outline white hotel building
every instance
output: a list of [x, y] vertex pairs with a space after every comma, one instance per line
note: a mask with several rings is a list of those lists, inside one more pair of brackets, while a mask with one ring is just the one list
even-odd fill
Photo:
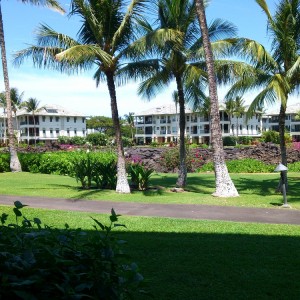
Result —
[[[13, 112], [14, 130], [18, 141], [22, 143], [34, 143], [35, 135], [37, 142], [51, 142], [57, 140], [59, 136], [75, 137], [74, 136], [86, 137], [86, 117], [79, 113], [70, 111], [58, 105], [44, 105], [39, 111], [35, 113], [35, 123], [34, 121], [32, 113], [25, 110], [27, 109], [21, 109], [16, 112], [16, 117]], [[0, 138], [1, 142], [7, 141], [6, 130], [7, 126], [6, 122], [6, 117], [3, 113], [0, 116]], [[33, 134], [35, 130], [36, 134]]]
[[[177, 141], [179, 136], [179, 113], [176, 109], [175, 103], [154, 108], [135, 114], [136, 140], [137, 144], [149, 144], [152, 142], [164, 143]], [[231, 119], [225, 111], [225, 105], [220, 103], [220, 114], [221, 128], [223, 137], [235, 135], [242, 136], [260, 137], [262, 132], [268, 130], [278, 130], [278, 112], [263, 115], [259, 111], [251, 118], [247, 120], [245, 114], [238, 118], [232, 116]], [[185, 134], [192, 143], [208, 143], [210, 138], [210, 122], [209, 118], [204, 116], [199, 113], [186, 108], [185, 113], [186, 123]], [[300, 140], [300, 120], [295, 119], [296, 113], [300, 111], [300, 104], [288, 107], [286, 125], [288, 130], [295, 140]]]

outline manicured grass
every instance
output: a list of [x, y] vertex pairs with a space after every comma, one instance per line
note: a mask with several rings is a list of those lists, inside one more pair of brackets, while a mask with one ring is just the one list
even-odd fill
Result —
[[[211, 196], [214, 190], [214, 174], [188, 174], [188, 182], [187, 191], [183, 193], [176, 193], [170, 192], [170, 188], [175, 186], [177, 174], [156, 174], [151, 177], [150, 181], [151, 187], [162, 187], [162, 189], [154, 189], [143, 192], [135, 191], [131, 194], [127, 195], [121, 195], [109, 190], [81, 190], [75, 179], [64, 176], [24, 173], [0, 173], [0, 193], [8, 195], [18, 195], [31, 196], [52, 197], [74, 199], [122, 201], [146, 203], [167, 203], [223, 205], [237, 206], [260, 207], [277, 208], [283, 201], [283, 197], [275, 192], [279, 179], [279, 174], [275, 173], [265, 174], [230, 174], [240, 194], [239, 198], [216, 198]], [[300, 175], [297, 173], [288, 173], [289, 183], [288, 202], [296, 209], [300, 209]]]
[[[290, 225], [258, 224], [211, 221], [202, 221], [164, 218], [136, 217], [122, 217], [118, 221], [128, 227], [118, 229], [117, 234], [120, 238], [127, 240], [126, 251], [139, 266], [148, 283], [148, 288], [154, 295], [155, 299], [171, 300], [225, 299], [299, 299], [300, 289], [300, 273], [299, 269], [300, 259], [300, 226]], [[92, 229], [93, 222], [89, 217], [91, 216], [105, 223], [108, 218], [104, 215], [88, 213], [52, 211], [27, 208], [23, 208], [23, 213], [27, 218], [38, 217], [47, 225], [63, 227], [66, 222], [73, 228]], [[12, 215], [11, 208], [0, 206], [0, 214], [6, 212]], [[145, 299], [141, 297], [136, 299]]]

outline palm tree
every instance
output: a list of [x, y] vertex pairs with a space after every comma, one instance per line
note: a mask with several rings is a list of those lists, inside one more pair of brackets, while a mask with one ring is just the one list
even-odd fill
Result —
[[232, 125], [232, 117], [233, 115], [236, 119], [236, 136], [238, 139], [239, 124], [239, 120], [245, 112], [245, 108], [244, 101], [241, 97], [238, 96], [233, 99], [230, 99], [226, 101], [226, 111], [229, 116], [230, 120], [230, 129]]
[[129, 112], [129, 114], [125, 114], [124, 116], [125, 120], [129, 126], [131, 130], [131, 135], [132, 141], [134, 141], [134, 137], [133, 130], [135, 128], [134, 119], [134, 114], [133, 112]]
[[3, 93], [0, 93], [0, 107], [3, 108], [3, 125], [4, 123], [3, 130], [3, 139], [5, 146], [6, 144], [6, 117], [5, 119], [6, 113], [6, 106], [7, 108], [6, 99], [5, 92], [1, 92]]
[[35, 65], [39, 67], [52, 67], [61, 71], [69, 72], [90, 69], [96, 66], [96, 71], [93, 78], [96, 80], [97, 87], [101, 81], [106, 81], [110, 97], [111, 110], [115, 131], [116, 143], [118, 160], [117, 165], [117, 182], [116, 191], [120, 193], [130, 193], [130, 188], [128, 183], [125, 165], [125, 160], [121, 136], [120, 123], [118, 111], [116, 91], [116, 80], [121, 84], [123, 79], [119, 76], [122, 60], [128, 53], [131, 44], [135, 39], [133, 21], [141, 12], [145, 4], [145, 0], [132, 0], [126, 9], [126, 4], [125, 0], [72, 0], [69, 17], [76, 16], [82, 20], [82, 25], [78, 33], [78, 41], [57, 32], [45, 25], [41, 26], [37, 34], [38, 45], [24, 50], [17, 53], [15, 62], [18, 64], [25, 58], [31, 56]]
[[[18, 131], [18, 126], [17, 117], [16, 115], [17, 111], [21, 106], [22, 105], [24, 92], [23, 91], [20, 95], [17, 88], [11, 88], [10, 91], [11, 100], [12, 110], [14, 112], [17, 129]], [[5, 117], [7, 104], [6, 103], [6, 96], [5, 91], [1, 93], [0, 94], [0, 107], [3, 107], [4, 115], [4, 141], [6, 138], [6, 124]]]
[[203, 45], [205, 53], [205, 57], [207, 66], [209, 86], [209, 94], [211, 105], [211, 109], [210, 113], [211, 119], [211, 131], [213, 155], [214, 167], [216, 179], [216, 190], [213, 195], [220, 197], [235, 197], [239, 195], [229, 175], [225, 161], [223, 145], [222, 140], [222, 134], [220, 124], [219, 105], [218, 103], [217, 86], [215, 75], [213, 55], [209, 37], [204, 5], [203, 0], [196, 0], [196, 8], [203, 39]]
[[178, 123], [177, 115], [178, 111], [178, 105], [179, 101], [178, 92], [177, 90], [174, 90], [172, 94], [172, 99], [175, 105], [176, 119], [176, 133], [177, 135], [176, 140], [176, 144], [177, 146], [178, 138], [178, 126], [179, 128]]
[[[10, 90], [8, 71], [7, 64], [6, 50], [4, 32], [2, 13], [1, 4], [0, 0], [0, 40], [1, 56], [3, 72], [5, 91], [7, 110], [6, 108], [7, 116], [8, 131], [9, 141], [10, 163], [10, 168], [12, 172], [17, 172], [21, 171], [21, 165], [19, 161], [15, 145], [15, 139], [13, 125], [12, 114], [12, 110]], [[40, 5], [47, 6], [58, 11], [63, 12], [64, 11], [55, 0], [21, 0], [22, 3], [28, 3], [36, 5]]]
[[[300, 0], [280, 0], [275, 11], [274, 16], [272, 16], [265, 0], [255, 0], [265, 14], [267, 19], [267, 29], [271, 39], [271, 50], [269, 53], [264, 46], [253, 40], [243, 39], [237, 41], [236, 48], [240, 50], [241, 56], [247, 60], [252, 68], [251, 72], [245, 72], [241, 78], [232, 87], [228, 94], [228, 97], [240, 95], [248, 91], [259, 91], [249, 107], [248, 113], [251, 114], [259, 107], [264, 104], [269, 104], [273, 105], [277, 100], [280, 104], [279, 123], [280, 146], [281, 152], [281, 163], [287, 165], [286, 145], [284, 136], [285, 128], [286, 109], [289, 96], [299, 90], [300, 82], [299, 69], [300, 71], [300, 58], [299, 54], [300, 48]], [[287, 175], [285, 171], [280, 183], [284, 183], [287, 187]]]
[[[23, 99], [24, 93], [23, 91], [20, 95], [17, 88], [11, 88], [10, 91], [11, 98], [12, 110], [14, 113], [17, 130], [19, 133], [19, 124], [17, 118], [17, 110], [21, 108], [23, 104]], [[19, 143], [19, 140], [18, 141]]]
[[[157, 28], [153, 28], [148, 24], [143, 24], [148, 36], [155, 36], [156, 33], [159, 39], [162, 35], [160, 30], [172, 30], [178, 34], [178, 40], [165, 43], [162, 47], [154, 44], [151, 50], [150, 55], [158, 57], [152, 61], [146, 60], [146, 64], [152, 63], [153, 71], [145, 75], [146, 79], [139, 87], [139, 94], [150, 99], [158, 93], [164, 86], [168, 85], [175, 79], [179, 105], [180, 159], [179, 172], [176, 186], [181, 187], [186, 187], [187, 170], [186, 165], [185, 128], [186, 126], [185, 115], [185, 104], [194, 102], [196, 98], [200, 101], [205, 98], [204, 91], [206, 84], [206, 77], [205, 64], [201, 50], [202, 42], [199, 25], [197, 22], [194, 1], [186, 0], [159, 0], [157, 4], [157, 18], [156, 23], [159, 24]], [[211, 25], [208, 32], [213, 40], [224, 36], [233, 36], [236, 28], [227, 22], [216, 20]]]
[[34, 143], [36, 147], [36, 118], [35, 120], [36, 113], [37, 113], [44, 108], [39, 106], [40, 102], [35, 98], [29, 98], [27, 101], [23, 102], [22, 107], [24, 107], [28, 113], [31, 113], [33, 118], [34, 132]]

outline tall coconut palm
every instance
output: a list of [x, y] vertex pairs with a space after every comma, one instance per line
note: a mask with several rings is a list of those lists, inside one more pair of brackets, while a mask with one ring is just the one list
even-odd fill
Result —
[[3, 93], [0, 93], [0, 106], [3, 110], [3, 139], [5, 146], [6, 144], [6, 108], [7, 106], [6, 101], [6, 97], [5, 92], [1, 92]]
[[117, 182], [116, 191], [120, 193], [130, 193], [125, 166], [125, 160], [121, 136], [120, 123], [118, 111], [116, 89], [116, 80], [121, 79], [117, 82], [122, 84], [122, 78], [119, 77], [119, 71], [122, 66], [123, 61], [131, 44], [135, 40], [133, 21], [141, 12], [145, 4], [145, 0], [132, 0], [129, 4], [124, 0], [72, 0], [69, 17], [76, 16], [82, 20], [82, 25], [78, 33], [78, 40], [57, 32], [45, 25], [41, 26], [37, 34], [38, 45], [24, 50], [17, 53], [15, 62], [20, 63], [26, 57], [32, 57], [35, 65], [39, 67], [52, 67], [59, 70], [68, 72], [96, 68], [93, 78], [96, 80], [97, 87], [101, 81], [106, 81], [110, 97], [111, 110], [115, 131], [116, 143], [118, 160], [117, 165]]
[[240, 96], [237, 96], [237, 97], [229, 99], [226, 102], [226, 108], [225, 110], [229, 116], [230, 122], [230, 129], [232, 125], [232, 117], [234, 116], [236, 119], [236, 136], [238, 139], [239, 124], [239, 120], [245, 112], [245, 108], [244, 101]]
[[[271, 48], [270, 52], [266, 50], [264, 46], [253, 40], [245, 39], [239, 40], [236, 46], [240, 51], [241, 56], [247, 60], [252, 67], [251, 72], [245, 72], [239, 81], [236, 82], [228, 93], [228, 97], [240, 95], [248, 91], [255, 91], [259, 90], [252, 102], [248, 110], [249, 114], [253, 113], [261, 104], [272, 105], [277, 101], [280, 103], [279, 122], [279, 127], [281, 158], [281, 163], [287, 165], [286, 145], [284, 136], [285, 130], [286, 109], [289, 96], [299, 90], [300, 84], [300, 5], [300, 0], [279, 0], [273, 17], [265, 0], [256, 0], [256, 2], [265, 14], [267, 21], [267, 28], [271, 41]], [[280, 182], [287, 184], [287, 174], [285, 173]]]
[[[7, 114], [8, 133], [9, 139], [10, 164], [10, 168], [12, 172], [17, 172], [21, 171], [21, 165], [19, 161], [15, 145], [15, 139], [13, 126], [12, 113], [11, 99], [10, 90], [8, 70], [7, 63], [6, 50], [4, 32], [2, 13], [1, 4], [0, 0], [0, 40], [1, 56], [3, 72], [5, 91], [6, 96]], [[29, 3], [35, 5], [41, 5], [46, 6], [61, 12], [65, 12], [55, 0], [21, 0], [22, 3]]]
[[214, 167], [216, 179], [216, 190], [213, 195], [220, 197], [234, 197], [239, 195], [229, 175], [225, 161], [223, 145], [222, 140], [222, 134], [220, 124], [219, 106], [218, 101], [217, 88], [217, 84], [215, 76], [214, 63], [212, 50], [208, 32], [208, 26], [207, 26], [205, 10], [203, 0], [196, 0], [196, 8], [203, 39], [203, 45], [204, 49], [208, 75], [209, 87], [209, 95], [211, 102], [211, 108], [210, 112], [211, 122], [211, 131]]
[[[201, 99], [205, 98], [204, 92], [206, 84], [206, 78], [205, 63], [201, 49], [202, 41], [200, 29], [196, 17], [194, 1], [188, 0], [159, 0], [156, 7], [157, 13], [157, 19], [155, 24], [160, 24], [153, 29], [149, 24], [143, 24], [148, 36], [157, 34], [161, 37], [161, 29], [169, 29], [177, 32], [179, 39], [176, 41], [170, 41], [166, 43], [161, 47], [154, 45], [149, 54], [156, 58], [152, 60], [153, 72], [148, 73], [148, 78], [139, 86], [139, 94], [150, 99], [158, 93], [161, 89], [175, 80], [179, 106], [180, 158], [179, 172], [176, 184], [179, 187], [185, 187], [187, 175], [186, 161], [185, 132], [186, 123], [185, 118], [185, 107], [186, 103], [195, 101], [195, 98]], [[222, 37], [229, 37], [235, 35], [235, 27], [229, 23], [219, 20], [215, 20], [211, 25], [209, 29], [209, 33], [213, 41]], [[146, 64], [151, 63], [147, 59]]]
[[134, 136], [133, 131], [135, 127], [134, 120], [134, 114], [133, 112], [129, 112], [129, 113], [124, 115], [125, 120], [126, 122], [129, 126], [131, 131], [131, 136], [133, 142], [134, 140]]
[[[23, 100], [24, 92], [20, 93], [19, 92], [17, 88], [11, 88], [10, 91], [11, 98], [12, 110], [14, 114], [16, 126], [17, 132], [19, 132], [19, 123], [17, 119], [17, 110], [21, 108], [23, 104]], [[18, 137], [18, 141], [19, 143], [19, 139]]]
[[24, 107], [28, 113], [31, 113], [33, 118], [34, 132], [34, 143], [36, 147], [36, 118], [35, 120], [36, 114], [44, 107], [40, 107], [40, 101], [35, 98], [29, 98], [27, 101], [23, 102], [22, 107]]

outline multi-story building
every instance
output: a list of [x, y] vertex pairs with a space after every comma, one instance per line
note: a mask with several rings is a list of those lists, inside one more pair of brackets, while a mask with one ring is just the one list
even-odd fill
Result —
[[[139, 113], [135, 115], [136, 141], [139, 144], [148, 144], [155, 141], [159, 143], [170, 142], [177, 142], [179, 135], [179, 113], [175, 104], [171, 104], [150, 109]], [[260, 137], [263, 126], [262, 117], [262, 113], [257, 113], [251, 118], [247, 120], [245, 114], [238, 118], [233, 116], [230, 116], [226, 113], [224, 104], [220, 104], [220, 114], [221, 128], [223, 136], [228, 136], [232, 135], [245, 136]], [[187, 108], [185, 111], [186, 124], [185, 135], [192, 143], [208, 143], [210, 138], [210, 122], [209, 117], [191, 110]]]
[[[286, 118], [285, 122], [286, 127], [286, 131], [290, 133], [291, 136], [294, 141], [300, 141], [300, 119], [296, 116], [299, 114], [300, 110], [300, 103], [296, 103], [287, 107], [286, 112]], [[274, 111], [269, 113], [268, 113], [264, 116], [263, 123], [263, 128], [265, 128], [268, 130], [272, 130], [279, 131], [279, 115], [278, 111]]]
[[[75, 137], [74, 136], [86, 137], [86, 117], [79, 113], [69, 111], [62, 107], [57, 105], [45, 105], [35, 113], [34, 119], [32, 112], [27, 112], [24, 108], [17, 111], [15, 116], [13, 113], [14, 127], [15, 133], [19, 142], [34, 143], [35, 139], [42, 142], [51, 142], [57, 140], [59, 136]], [[0, 140], [4, 143], [6, 140], [6, 130], [7, 126], [5, 113], [0, 116]]]

